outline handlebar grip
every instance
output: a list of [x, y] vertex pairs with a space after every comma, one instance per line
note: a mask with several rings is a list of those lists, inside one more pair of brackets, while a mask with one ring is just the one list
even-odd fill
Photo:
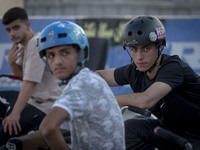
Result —
[[13, 79], [22, 80], [22, 77], [12, 76], [14, 75], [9, 75], [9, 78]]
[[5, 74], [1, 74], [0, 77], [1, 78], [2, 77], [6, 77], [11, 79], [20, 80], [22, 81], [23, 80], [22, 77], [20, 77], [12, 75]]
[[143, 109], [133, 106], [128, 106], [128, 110], [132, 111], [145, 116], [148, 117], [152, 116], [151, 115], [151, 112], [147, 109]]
[[190, 143], [184, 138], [180, 137], [180, 136], [175, 134], [172, 132], [158, 126], [158, 128], [157, 126], [154, 130], [154, 134], [166, 140], [176, 144], [180, 146], [186, 150], [193, 150], [191, 143]]

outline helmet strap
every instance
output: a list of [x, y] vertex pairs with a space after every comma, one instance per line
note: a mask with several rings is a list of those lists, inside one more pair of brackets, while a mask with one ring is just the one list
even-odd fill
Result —
[[43, 57], [42, 59], [43, 61], [49, 70], [50, 70], [51, 74], [53, 74], [53, 73], [49, 65], [45, 59]]
[[131, 63], [133, 63], [133, 60], [131, 55], [128, 50], [127, 50], [125, 46], [123, 46], [124, 50], [126, 50], [126, 51], [130, 57], [131, 59]]

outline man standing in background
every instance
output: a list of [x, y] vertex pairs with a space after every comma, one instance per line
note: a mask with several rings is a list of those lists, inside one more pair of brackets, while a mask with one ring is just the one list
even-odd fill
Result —
[[18, 136], [26, 134], [33, 130], [37, 130], [41, 121], [48, 112], [54, 101], [58, 98], [63, 88], [58, 86], [58, 80], [51, 73], [40, 58], [38, 53], [37, 44], [37, 40], [39, 33], [35, 34], [32, 30], [30, 24], [26, 11], [22, 8], [18, 7], [15, 7], [8, 10], [4, 15], [2, 21], [8, 34], [9, 38], [13, 41], [13, 45], [9, 52], [8, 57], [8, 62], [11, 70], [15, 76], [22, 77], [23, 79], [22, 85], [18, 96], [16, 102], [14, 106], [9, 113], [4, 119], [0, 128], [0, 146], [4, 145], [8, 139], [14, 136]]

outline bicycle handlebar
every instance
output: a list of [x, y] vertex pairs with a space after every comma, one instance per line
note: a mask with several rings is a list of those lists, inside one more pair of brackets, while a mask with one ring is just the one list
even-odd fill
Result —
[[[180, 146], [186, 150], [193, 150], [191, 143], [186, 140], [186, 139], [179, 136], [174, 133], [160, 127], [156, 127], [154, 130], [154, 134], [165, 140], [169, 141], [176, 144]], [[147, 117], [150, 117], [151, 116], [151, 112], [147, 109], [143, 109], [133, 106], [128, 106], [124, 109], [127, 109], [133, 112], [143, 115]]]
[[11, 79], [22, 80], [22, 77], [18, 77], [13, 75], [2, 74], [1, 76], [0, 74], [0, 77], [6, 77]]
[[160, 137], [165, 140], [169, 141], [178, 145], [182, 147], [183, 148], [185, 149], [183, 150], [193, 150], [191, 143], [186, 140], [186, 139], [179, 136], [175, 134], [174, 133], [167, 130], [158, 126], [158, 128], [157, 126], [154, 130], [154, 134]]
[[145, 116], [148, 117], [152, 116], [151, 115], [151, 112], [147, 109], [143, 109], [133, 106], [128, 106], [128, 110], [132, 111]]

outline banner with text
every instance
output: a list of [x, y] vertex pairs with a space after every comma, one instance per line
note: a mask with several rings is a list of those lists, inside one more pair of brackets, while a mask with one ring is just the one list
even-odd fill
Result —
[[[121, 34], [124, 26], [129, 19], [115, 18], [83, 18], [79, 19], [71, 18], [30, 18], [32, 28], [34, 32], [38, 32], [42, 30], [46, 25], [55, 21], [62, 20], [66, 20], [75, 22], [81, 26], [82, 26], [85, 32], [88, 37], [106, 37], [109, 41], [109, 49], [105, 68], [109, 68], [118, 67], [125, 65], [131, 62], [130, 56], [123, 50], [121, 38]], [[163, 52], [164, 53], [172, 55], [174, 54], [179, 55], [181, 59], [187, 63], [193, 68], [196, 73], [200, 75], [200, 35], [200, 30], [198, 29], [200, 25], [200, 18], [193, 19], [163, 19], [162, 21], [166, 29], [167, 45]], [[6, 32], [3, 25], [1, 23], [0, 26], [0, 74], [12, 74], [9, 67], [7, 60], [9, 50], [12, 46], [12, 42], [10, 41]], [[19, 89], [21, 81], [13, 80], [5, 78], [0, 78], [0, 90]], [[119, 94], [130, 93], [132, 92], [129, 86], [122, 86], [124, 87], [112, 88], [112, 89], [115, 94]]]

